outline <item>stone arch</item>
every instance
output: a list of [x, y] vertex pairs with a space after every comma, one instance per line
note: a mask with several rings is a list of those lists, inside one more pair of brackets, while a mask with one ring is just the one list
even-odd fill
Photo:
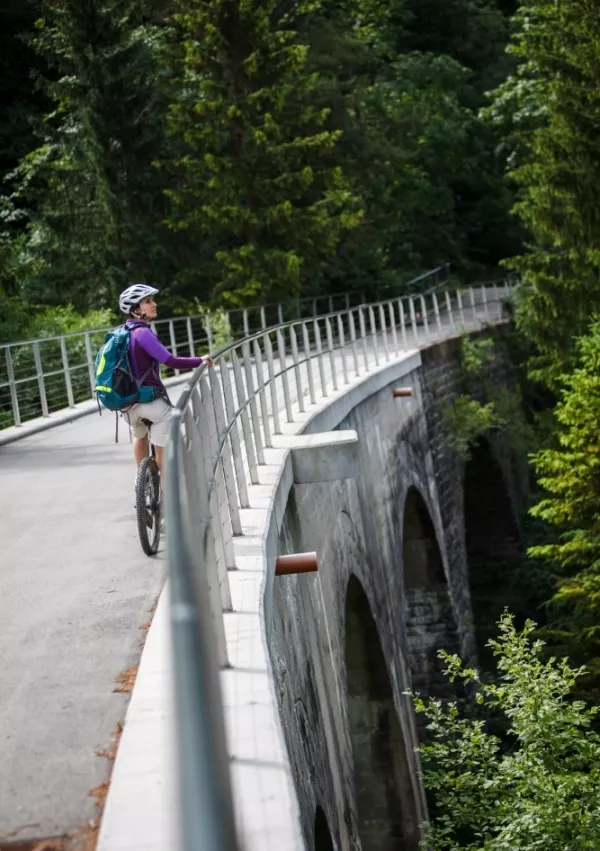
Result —
[[[442, 673], [442, 666], [438, 657], [438, 650], [442, 648], [455, 653], [458, 648], [457, 635], [442, 558], [434, 526], [427, 506], [417, 487], [411, 486], [407, 493], [404, 506], [402, 536], [403, 547], [402, 556], [404, 592], [404, 617], [412, 689], [424, 696], [452, 696], [454, 690]], [[418, 716], [417, 722], [422, 727], [425, 723], [423, 716]]]
[[334, 846], [326, 816], [322, 808], [319, 805], [316, 810], [314, 832], [314, 851], [335, 851]]
[[367, 597], [360, 582], [352, 575], [348, 584], [346, 599], [346, 632], [345, 641], [349, 726], [353, 758], [359, 833], [363, 851], [414, 851], [418, 848], [419, 834], [413, 785], [402, 728], [395, 707], [392, 689], [376, 626]]
[[465, 543], [476, 641], [480, 662], [484, 668], [493, 667], [493, 657], [486, 645], [489, 638], [497, 634], [496, 624], [505, 606], [516, 612], [522, 607], [521, 594], [515, 584], [516, 572], [522, 558], [520, 533], [503, 473], [488, 441], [481, 438], [473, 448], [464, 473], [464, 511]]

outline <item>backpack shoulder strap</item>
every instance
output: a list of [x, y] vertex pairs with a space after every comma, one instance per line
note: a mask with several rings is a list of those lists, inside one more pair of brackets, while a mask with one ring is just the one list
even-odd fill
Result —
[[[148, 377], [150, 375], [154, 374], [157, 379], [160, 380], [160, 373], [158, 369], [158, 363], [154, 358], [148, 368], [139, 379], [135, 379], [138, 389], [142, 386]], [[141, 325], [136, 325], [132, 327], [127, 326], [131, 335], [137, 330], [149, 326]]]

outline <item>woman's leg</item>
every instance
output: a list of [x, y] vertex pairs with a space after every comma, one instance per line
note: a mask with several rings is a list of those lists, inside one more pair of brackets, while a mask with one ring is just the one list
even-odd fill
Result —
[[134, 437], [132, 442], [133, 444], [133, 450], [135, 461], [138, 468], [142, 461], [149, 453], [149, 448], [148, 437], [146, 436], [142, 438]]
[[163, 467], [164, 451], [164, 447], [162, 446], [155, 445], [156, 457], [156, 461], [161, 475], [161, 479], [164, 488], [164, 472]]

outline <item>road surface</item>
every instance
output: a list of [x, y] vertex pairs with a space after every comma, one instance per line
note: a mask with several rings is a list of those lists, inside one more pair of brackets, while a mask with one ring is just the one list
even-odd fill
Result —
[[158, 555], [150, 560], [140, 550], [134, 508], [134, 467], [127, 428], [121, 426], [119, 445], [114, 444], [114, 415], [91, 415], [0, 448], [0, 841], [55, 836], [84, 825], [99, 814], [90, 792], [109, 777], [110, 763], [94, 753], [109, 746], [112, 732], [124, 718], [128, 695], [114, 692], [119, 674], [138, 663], [146, 624], [163, 584], [166, 566], [163, 540]]

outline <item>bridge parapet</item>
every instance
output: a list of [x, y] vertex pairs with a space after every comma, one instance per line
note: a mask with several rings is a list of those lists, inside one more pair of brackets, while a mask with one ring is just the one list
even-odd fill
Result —
[[421, 362], [417, 350], [434, 342], [507, 319], [506, 305], [511, 296], [510, 283], [488, 287], [379, 302], [273, 326], [227, 347], [217, 357], [214, 370], [197, 369], [177, 405], [168, 452], [168, 546], [171, 575], [171, 620], [173, 632], [183, 847], [216, 851], [303, 848], [303, 842], [289, 763], [281, 730], [268, 650], [279, 533], [294, 475], [290, 436], [335, 427], [360, 400], [406, 375]]
[[[39, 417], [49, 421], [66, 407], [73, 410], [94, 397], [95, 380], [94, 357], [110, 328], [101, 328], [86, 331], [0, 344], [0, 428], [17, 427]], [[181, 356], [194, 356], [213, 351], [234, 341], [288, 320], [313, 317], [364, 301], [360, 293], [340, 293], [332, 295], [299, 299], [286, 305], [271, 303], [259, 306], [213, 312], [209, 311], [157, 321], [152, 326], [172, 353]], [[436, 268], [405, 283], [407, 291], [426, 285], [429, 291], [450, 285], [449, 266]], [[178, 377], [179, 370], [168, 371], [167, 377]]]

